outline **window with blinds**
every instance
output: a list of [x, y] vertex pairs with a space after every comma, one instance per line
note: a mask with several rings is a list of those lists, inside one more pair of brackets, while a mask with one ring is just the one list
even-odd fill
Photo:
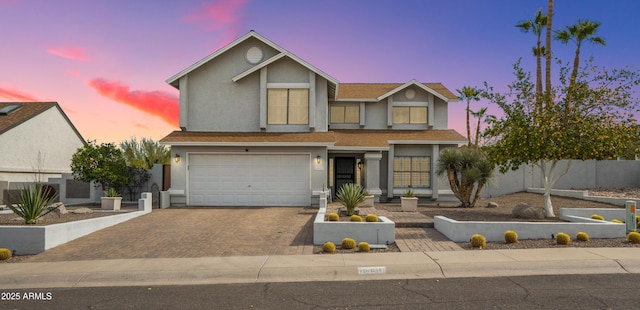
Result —
[[330, 111], [330, 122], [336, 124], [358, 124], [360, 121], [360, 112], [359, 105], [332, 105]]
[[394, 158], [393, 167], [394, 167], [393, 176], [394, 187], [399, 188], [431, 188], [430, 179], [431, 162], [430, 157], [416, 156], [398, 156]]
[[267, 100], [267, 118], [268, 124], [309, 124], [308, 114], [309, 116], [309, 93], [308, 89], [268, 89]]
[[393, 107], [393, 123], [400, 124], [427, 124], [427, 107], [419, 107], [401, 106]]

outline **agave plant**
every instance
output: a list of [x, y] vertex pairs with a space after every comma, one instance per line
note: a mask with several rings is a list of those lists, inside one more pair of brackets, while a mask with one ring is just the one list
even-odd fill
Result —
[[17, 201], [13, 204], [9, 203], [6, 205], [16, 214], [25, 220], [25, 224], [36, 224], [38, 219], [56, 209], [57, 207], [52, 208], [47, 210], [47, 207], [53, 203], [57, 197], [57, 193], [52, 195], [49, 188], [37, 185], [33, 187], [26, 186], [21, 189], [18, 196], [13, 198], [12, 200]]
[[338, 202], [342, 203], [345, 207], [347, 211], [347, 215], [350, 216], [354, 214], [355, 208], [362, 204], [364, 200], [365, 196], [363, 190], [360, 186], [353, 183], [347, 183], [342, 186], [338, 192], [336, 196]]

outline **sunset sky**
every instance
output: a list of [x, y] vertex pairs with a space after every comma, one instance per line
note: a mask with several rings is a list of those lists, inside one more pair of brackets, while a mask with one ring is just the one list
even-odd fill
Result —
[[[169, 1], [118, 0], [100, 1], [74, 0], [0, 0], [0, 27], [3, 37], [0, 47], [0, 101], [57, 101], [85, 139], [119, 143], [132, 137], [150, 137], [157, 140], [178, 128], [178, 91], [164, 82], [168, 78], [249, 31], [254, 30], [342, 82], [405, 82], [414, 79], [424, 82], [440, 82], [453, 91], [467, 85], [480, 86], [485, 81], [502, 91], [512, 79], [512, 65], [522, 56], [525, 68], [534, 71], [535, 60], [530, 50], [535, 44], [535, 35], [521, 32], [513, 26], [520, 21], [532, 18], [539, 7], [546, 11], [547, 2], [542, 0], [517, 1], [509, 0], [420, 1], [340, 0], [307, 1], [293, 0], [193, 0]], [[560, 29], [583, 18], [602, 22], [598, 35], [606, 39], [607, 47], [586, 44], [582, 50], [582, 60], [593, 56], [596, 64], [612, 68], [633, 67], [640, 70], [640, 18], [640, 0], [586, 1], [555, 0], [554, 29]], [[461, 133], [465, 133], [463, 102], [450, 103], [449, 125]], [[575, 47], [554, 42], [552, 48], [555, 56], [566, 62], [572, 61]], [[488, 104], [481, 102], [473, 105], [473, 111]]]

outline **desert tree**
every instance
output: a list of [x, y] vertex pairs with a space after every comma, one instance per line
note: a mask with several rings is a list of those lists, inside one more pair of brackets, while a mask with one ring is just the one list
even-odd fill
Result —
[[461, 203], [460, 207], [471, 208], [475, 206], [479, 198], [484, 186], [492, 176], [494, 168], [489, 160], [481, 150], [468, 146], [464, 146], [459, 148], [446, 148], [441, 151], [436, 166], [436, 174], [439, 176], [446, 176], [449, 182], [450, 187], [455, 197], [459, 199]]
[[[488, 100], [501, 108], [503, 115], [487, 117], [488, 127], [484, 134], [488, 137], [495, 138], [495, 143], [487, 148], [490, 157], [500, 168], [501, 172], [518, 169], [522, 164], [531, 164], [539, 167], [543, 177], [545, 206], [548, 217], [555, 217], [550, 197], [551, 190], [558, 180], [568, 173], [572, 160], [603, 159], [614, 159], [629, 152], [628, 147], [635, 144], [636, 138], [636, 121], [631, 114], [638, 109], [638, 99], [632, 97], [633, 89], [640, 84], [640, 73], [627, 69], [608, 70], [594, 66], [591, 59], [576, 76], [575, 81], [571, 82], [570, 66], [561, 64], [560, 77], [560, 86], [551, 89], [551, 96], [544, 96], [545, 109], [537, 109], [538, 103], [530, 73], [524, 71], [518, 62], [514, 65], [515, 79], [509, 86], [507, 92], [503, 93], [496, 92], [485, 83], [486, 87], [485, 95]], [[567, 160], [566, 165], [562, 168], [561, 160]], [[565, 109], [571, 103], [572, 109]]]

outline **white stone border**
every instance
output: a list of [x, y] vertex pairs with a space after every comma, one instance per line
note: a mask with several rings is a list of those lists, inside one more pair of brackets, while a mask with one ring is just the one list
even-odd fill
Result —
[[322, 202], [314, 221], [313, 231], [314, 245], [322, 245], [329, 240], [338, 246], [344, 238], [353, 238], [357, 243], [362, 242], [366, 242], [370, 244], [390, 244], [395, 243], [395, 223], [384, 216], [378, 216], [379, 222], [355, 222], [325, 221], [326, 209], [326, 204], [322, 207]]
[[[623, 207], [625, 206], [626, 201], [635, 201], [636, 205], [640, 205], [640, 199], [628, 198], [611, 197], [595, 196], [591, 196], [588, 194], [588, 190], [559, 190], [555, 189], [551, 191], [551, 195], [556, 196], [574, 198], [591, 201], [601, 202]], [[544, 188], [530, 188], [526, 191], [532, 193], [544, 194]]]
[[611, 211], [618, 211], [620, 215], [612, 213], [604, 215], [603, 209], [575, 209], [572, 211], [564, 211], [569, 209], [562, 208], [560, 211], [561, 215], [561, 219], [573, 221], [569, 223], [565, 222], [494, 222], [472, 221], [456, 221], [443, 216], [434, 216], [434, 228], [454, 242], [465, 242], [469, 241], [472, 235], [477, 233], [483, 235], [487, 241], [494, 242], [504, 241], [504, 232], [511, 229], [517, 233], [519, 239], [551, 239], [551, 235], [560, 232], [568, 233], [573, 239], [578, 232], [585, 232], [592, 238], [621, 238], [626, 236], [626, 228], [625, 224], [615, 223], [590, 219], [590, 214], [597, 213], [608, 219], [607, 215], [624, 221], [624, 214], [625, 210], [618, 210], [614, 209]]
[[126, 221], [151, 212], [151, 193], [143, 193], [142, 197], [139, 201], [139, 211], [129, 212], [120, 214], [58, 224], [39, 226], [0, 226], [0, 247], [15, 250], [16, 255], [32, 255], [36, 254], [94, 232]]

